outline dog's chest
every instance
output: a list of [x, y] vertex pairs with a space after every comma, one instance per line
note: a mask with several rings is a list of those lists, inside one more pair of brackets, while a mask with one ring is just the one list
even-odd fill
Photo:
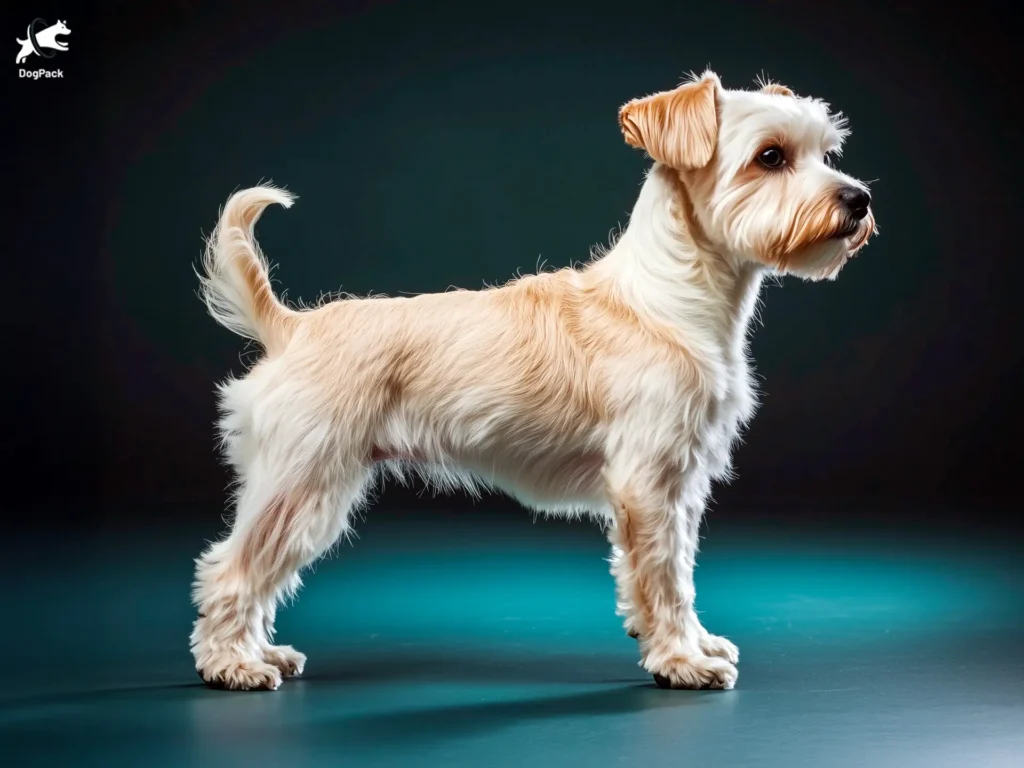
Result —
[[711, 377], [714, 392], [707, 417], [708, 428], [703, 440], [703, 452], [706, 466], [712, 479], [726, 480], [732, 477], [732, 453], [736, 442], [743, 429], [753, 416], [757, 406], [757, 399], [747, 345], [748, 333], [762, 279], [760, 271], [752, 271], [742, 275], [734, 289], [735, 311], [721, 328], [719, 337], [721, 344], [709, 358], [722, 361]]
[[698, 453], [701, 457], [711, 479], [722, 480], [731, 478], [733, 448], [743, 428], [753, 415], [757, 405], [749, 363], [745, 354], [739, 354], [725, 365], [713, 397], [709, 401], [704, 422], [706, 426], [698, 436]]

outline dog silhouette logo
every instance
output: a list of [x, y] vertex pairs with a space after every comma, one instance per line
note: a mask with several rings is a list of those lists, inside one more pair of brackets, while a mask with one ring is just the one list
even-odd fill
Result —
[[21, 47], [16, 59], [16, 64], [22, 64], [30, 55], [37, 54], [45, 59], [53, 58], [55, 51], [68, 51], [68, 46], [66, 42], [58, 41], [58, 37], [70, 34], [71, 30], [66, 26], [65, 22], [60, 20], [55, 24], [47, 26], [47, 21], [37, 18], [30, 23], [27, 28], [27, 39], [15, 39]]

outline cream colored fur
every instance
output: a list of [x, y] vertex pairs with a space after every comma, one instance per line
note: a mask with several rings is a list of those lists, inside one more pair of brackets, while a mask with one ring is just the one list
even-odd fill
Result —
[[[830, 167], [824, 156], [838, 147], [846, 131], [825, 105], [774, 85], [755, 91], [726, 91], [711, 72], [676, 89], [626, 104], [619, 116], [627, 141], [655, 157], [627, 227], [613, 247], [581, 268], [525, 277], [499, 288], [397, 298], [346, 299], [298, 312], [276, 300], [252, 230], [267, 204], [291, 205], [289, 193], [261, 186], [230, 197], [204, 259], [203, 295], [213, 316], [225, 326], [260, 342], [267, 352], [244, 377], [220, 386], [224, 446], [239, 481], [232, 531], [198, 558], [194, 598], [200, 613], [190, 640], [198, 671], [209, 683], [230, 688], [277, 688], [283, 676], [301, 673], [306, 658], [290, 647], [272, 645], [275, 607], [300, 586], [299, 573], [349, 530], [352, 512], [379, 471], [402, 477], [414, 471], [440, 487], [499, 488], [533, 509], [560, 514], [589, 514], [608, 526], [620, 614], [628, 631], [639, 639], [641, 663], [663, 686], [731, 688], [737, 679], [738, 649], [703, 628], [694, 609], [693, 571], [703, 510], [713, 481], [729, 478], [731, 446], [756, 407], [745, 342], [762, 279], [768, 273], [832, 278], [875, 229], [872, 216], [851, 217], [838, 201], [838, 189], [864, 186]], [[756, 159], [767, 143], [784, 147], [789, 162], [783, 170], [768, 170]]]

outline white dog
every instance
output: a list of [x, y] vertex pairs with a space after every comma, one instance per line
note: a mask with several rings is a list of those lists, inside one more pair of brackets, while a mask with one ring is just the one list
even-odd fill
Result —
[[[68, 45], [55, 39], [59, 36], [68, 35], [71, 31], [62, 20], [36, 33], [36, 39], [39, 49], [47, 48], [59, 51], [68, 51]], [[17, 44], [23, 46], [16, 58], [17, 65], [24, 62], [28, 57], [37, 52], [31, 41], [31, 28], [28, 28], [26, 40], [16, 39]]]
[[345, 299], [298, 312], [275, 298], [252, 228], [267, 204], [292, 205], [290, 194], [264, 185], [231, 196], [204, 255], [203, 297], [216, 321], [261, 344], [266, 353], [245, 377], [220, 386], [223, 444], [239, 480], [231, 535], [209, 547], [197, 561], [194, 599], [200, 613], [190, 640], [198, 672], [211, 685], [236, 689], [277, 688], [283, 676], [301, 674], [306, 658], [290, 647], [271, 644], [276, 604], [300, 586], [299, 573], [349, 530], [352, 512], [380, 470], [403, 477], [411, 470], [444, 487], [497, 487], [534, 509], [557, 514], [587, 513], [608, 524], [619, 612], [638, 643], [643, 665], [663, 688], [732, 688], [737, 678], [738, 648], [707, 631], [696, 615], [693, 575], [699, 527], [712, 481], [729, 478], [731, 444], [756, 407], [745, 345], [748, 327], [765, 274], [831, 280], [876, 230], [866, 186], [832, 168], [847, 130], [825, 104], [771, 83], [755, 91], [725, 90], [711, 72], [673, 90], [628, 102], [618, 116], [626, 141], [654, 158], [627, 227], [613, 246], [582, 268], [524, 277], [499, 288], [397, 298]]

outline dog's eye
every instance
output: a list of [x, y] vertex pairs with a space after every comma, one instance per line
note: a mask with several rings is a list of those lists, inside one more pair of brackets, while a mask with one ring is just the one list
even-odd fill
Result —
[[757, 157], [758, 162], [763, 166], [770, 169], [777, 169], [781, 167], [785, 164], [785, 157], [782, 151], [779, 147], [769, 147], [761, 152]]

